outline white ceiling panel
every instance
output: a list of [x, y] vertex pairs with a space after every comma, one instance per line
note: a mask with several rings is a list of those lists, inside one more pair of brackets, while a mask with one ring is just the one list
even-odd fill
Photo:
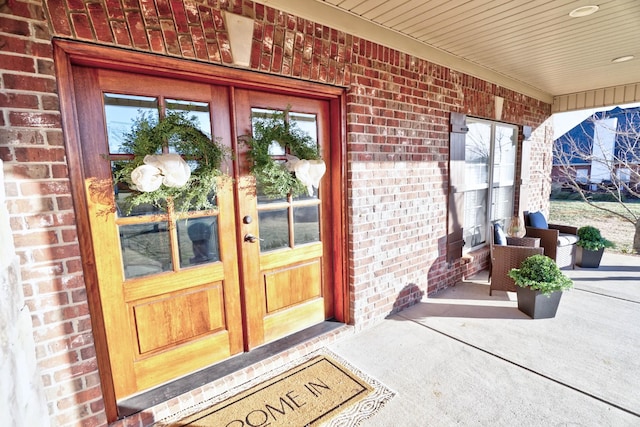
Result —
[[[449, 58], [473, 65], [471, 73], [495, 82], [490, 76], [502, 76], [512, 82], [518, 82], [533, 91], [553, 97], [611, 87], [640, 84], [640, 0], [481, 0], [295, 0], [261, 0], [266, 4], [299, 14], [363, 37], [375, 36], [377, 42], [394, 47], [401, 46], [398, 36], [410, 41], [411, 53], [420, 54], [420, 45], [424, 50], [424, 57], [433, 60], [435, 51], [446, 54], [440, 62], [450, 63]], [[574, 19], [568, 15], [572, 10], [585, 5], [598, 5], [600, 10], [589, 16]], [[621, 63], [612, 63], [613, 58], [634, 54], [634, 60]], [[487, 76], [477, 70], [486, 70]]]

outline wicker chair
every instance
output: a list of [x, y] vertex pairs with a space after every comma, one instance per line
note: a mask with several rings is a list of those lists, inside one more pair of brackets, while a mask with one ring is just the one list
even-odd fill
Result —
[[491, 260], [490, 281], [490, 296], [494, 290], [516, 292], [516, 286], [513, 280], [508, 275], [509, 270], [513, 268], [518, 268], [523, 260], [530, 256], [537, 254], [543, 254], [544, 249], [540, 245], [540, 239], [536, 238], [524, 237], [520, 238], [516, 237], [507, 237], [507, 245], [501, 245], [491, 244]]
[[577, 227], [554, 224], [548, 224], [548, 228], [540, 228], [532, 227], [529, 217], [529, 212], [524, 211], [524, 215], [526, 232], [526, 236], [540, 238], [540, 244], [544, 249], [544, 254], [554, 260], [560, 269], [566, 267], [575, 268], [576, 243], [579, 239], [577, 235]]

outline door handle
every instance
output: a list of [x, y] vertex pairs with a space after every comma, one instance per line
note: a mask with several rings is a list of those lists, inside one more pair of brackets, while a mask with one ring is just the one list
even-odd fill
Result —
[[252, 234], [247, 234], [244, 236], [244, 240], [245, 242], [254, 243], [261, 239], [258, 238]]

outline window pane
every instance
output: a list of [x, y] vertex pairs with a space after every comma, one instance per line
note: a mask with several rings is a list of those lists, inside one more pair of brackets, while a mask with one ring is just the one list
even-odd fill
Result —
[[314, 206], [298, 207], [294, 208], [294, 243], [297, 245], [320, 241], [319, 205]]
[[266, 251], [290, 247], [289, 242], [289, 232], [288, 209], [281, 209], [279, 210], [259, 211], [259, 221], [260, 245], [261, 251]]
[[493, 182], [498, 183], [502, 187], [508, 185], [513, 185], [515, 177], [516, 150], [517, 144], [517, 132], [515, 128], [510, 126], [496, 125], [495, 136], [494, 154], [493, 161], [494, 167]]
[[513, 213], [513, 201], [514, 193], [513, 186], [507, 186], [505, 187], [500, 187], [494, 188], [492, 194], [493, 204], [493, 210], [491, 218], [491, 223], [498, 222], [506, 228], [509, 226]]
[[475, 122], [469, 118], [468, 128], [469, 128], [465, 141], [465, 185], [472, 188], [480, 184], [488, 183], [489, 169], [489, 163], [491, 148], [491, 123]]
[[145, 276], [171, 270], [172, 266], [169, 235], [167, 223], [163, 222], [156, 222], [152, 223], [119, 226], [124, 274], [126, 279]]
[[220, 260], [218, 232], [218, 223], [216, 215], [210, 217], [186, 219], [177, 221], [177, 225], [180, 260], [180, 267], [186, 267], [206, 263], [216, 262]]
[[142, 114], [148, 114], [154, 118], [158, 119], [158, 103], [156, 98], [105, 93], [104, 97], [105, 119], [107, 128], [109, 151], [111, 154], [124, 153], [121, 147], [125, 134], [131, 131], [134, 120]]
[[465, 244], [464, 249], [470, 249], [481, 244], [485, 243], [486, 239], [487, 211], [487, 190], [477, 190], [465, 192], [465, 210], [463, 231]]

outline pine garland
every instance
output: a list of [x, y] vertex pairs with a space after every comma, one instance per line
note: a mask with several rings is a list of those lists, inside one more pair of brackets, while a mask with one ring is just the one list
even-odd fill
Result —
[[163, 146], [168, 146], [183, 157], [188, 163], [197, 162], [196, 168], [192, 170], [190, 178], [184, 186], [176, 188], [167, 187], [163, 185], [157, 190], [149, 192], [134, 191], [125, 200], [125, 210], [128, 215], [135, 206], [150, 204], [166, 211], [166, 200], [172, 200], [176, 211], [183, 212], [194, 210], [215, 208], [211, 201], [217, 190], [217, 178], [222, 175], [219, 167], [229, 153], [217, 140], [212, 140], [200, 130], [195, 116], [190, 117], [184, 112], [171, 112], [159, 120], [149, 114], [142, 114], [135, 119], [131, 131], [125, 134], [122, 146], [123, 151], [134, 155], [133, 159], [116, 162], [115, 184], [123, 183], [130, 188], [135, 187], [131, 179], [131, 172], [142, 164], [146, 155], [161, 154]]
[[295, 196], [307, 193], [305, 185], [295, 177], [295, 174], [288, 171], [284, 163], [276, 161], [269, 153], [269, 148], [273, 142], [277, 142], [285, 151], [301, 160], [317, 160], [321, 159], [316, 142], [310, 135], [298, 128], [295, 122], [291, 123], [285, 119], [288, 110], [272, 114], [269, 118], [255, 121], [253, 136], [244, 136], [243, 141], [248, 148], [247, 156], [251, 164], [250, 171], [256, 179], [257, 184], [268, 198], [286, 198], [289, 194]]

